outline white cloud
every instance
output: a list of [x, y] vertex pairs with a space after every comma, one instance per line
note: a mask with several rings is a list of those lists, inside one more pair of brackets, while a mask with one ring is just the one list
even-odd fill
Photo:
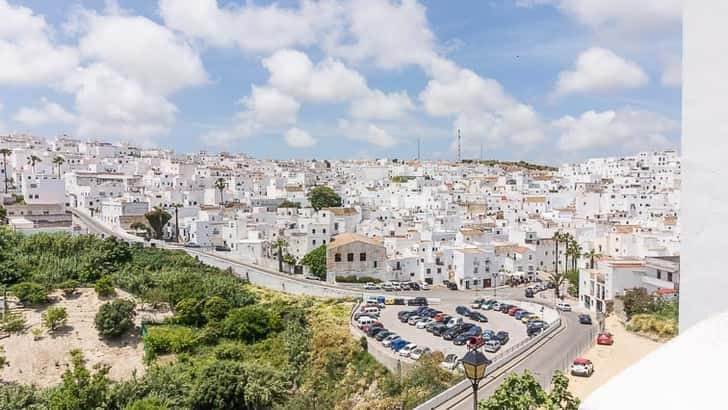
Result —
[[339, 120], [339, 127], [346, 137], [355, 140], [364, 141], [383, 148], [390, 148], [398, 143], [397, 139], [392, 136], [389, 132], [373, 124], [360, 122], [350, 122], [346, 120]]
[[578, 57], [573, 70], [560, 72], [553, 94], [558, 97], [569, 94], [629, 88], [636, 88], [646, 85], [649, 81], [647, 76], [640, 66], [634, 62], [625, 59], [606, 49], [594, 47], [581, 53]]
[[678, 58], [674, 57], [669, 59], [667, 63], [661, 76], [661, 82], [664, 86], [673, 87], [680, 87], [682, 84], [682, 61]]
[[319, 102], [337, 102], [344, 101], [366, 94], [368, 90], [365, 79], [357, 72], [348, 68], [340, 61], [328, 59], [314, 65], [305, 53], [293, 50], [280, 50], [267, 58], [263, 59], [263, 65], [270, 73], [269, 81], [270, 85], [292, 95], [305, 100]]
[[374, 90], [365, 96], [352, 101], [350, 110], [352, 117], [359, 119], [380, 119], [385, 120], [402, 118], [404, 116], [415, 108], [410, 98], [406, 92], [398, 92], [386, 94], [379, 90]]
[[506, 93], [498, 82], [492, 79], [481, 77], [470, 70], [459, 68], [445, 59], [433, 70], [438, 78], [429, 81], [427, 86], [419, 95], [427, 113], [436, 116], [445, 116], [454, 117], [454, 128], [461, 128], [463, 137], [463, 148], [474, 150], [479, 149], [480, 144], [499, 145], [508, 142], [521, 145], [530, 145], [540, 141], [544, 136], [542, 123], [533, 108], [518, 101]]
[[42, 98], [38, 107], [24, 107], [17, 111], [13, 116], [13, 120], [32, 127], [55, 123], [70, 124], [76, 121], [75, 116], [60, 105], [56, 103], [49, 101], [45, 98]]
[[65, 46], [54, 44], [51, 40], [51, 29], [42, 16], [35, 15], [31, 9], [25, 7], [9, 5], [6, 0], [0, 0], [0, 60], [0, 84], [17, 86], [22, 85], [45, 85], [59, 80], [76, 67], [78, 59], [75, 49]]
[[434, 57], [434, 35], [429, 28], [424, 6], [413, 0], [405, 0], [398, 2], [392, 2], [388, 0], [355, 0], [348, 3], [345, 15], [346, 23], [346, 30], [336, 32], [326, 38], [324, 47], [329, 54], [345, 58], [349, 61], [358, 62], [370, 59], [380, 68], [393, 69], [412, 64], [424, 65]]
[[163, 96], [148, 90], [141, 84], [133, 79], [122, 75], [104, 63], [94, 63], [87, 67], [80, 69], [66, 80], [65, 89], [75, 94], [75, 101], [78, 118], [78, 134], [90, 137], [102, 137], [125, 138], [140, 140], [166, 133], [174, 122], [176, 107]]
[[284, 48], [302, 45], [311, 45], [319, 38], [321, 34], [336, 24], [342, 8], [338, 3], [331, 1], [314, 2], [305, 0], [296, 8], [283, 8], [277, 5], [259, 6], [251, 2], [239, 7], [233, 6], [220, 7], [215, 0], [160, 0], [159, 5], [160, 13], [167, 26], [217, 47], [238, 47], [243, 50], [257, 52], [269, 52]]
[[300, 104], [294, 98], [276, 89], [267, 87], [258, 87], [253, 85], [251, 96], [243, 100], [246, 107], [253, 115], [254, 119], [262, 124], [272, 124], [295, 123]]
[[660, 30], [669, 27], [678, 26], [682, 20], [682, 0], [612, 0], [608, 1], [602, 0], [516, 0], [517, 5], [530, 6], [545, 4], [551, 4], [555, 6], [564, 14], [583, 24], [595, 29], [610, 28], [636, 33]]
[[165, 95], [185, 87], [207, 83], [207, 76], [198, 53], [182, 39], [167, 28], [143, 16], [99, 15], [93, 12], [86, 12], [82, 37], [79, 42], [79, 48], [83, 57], [103, 62], [123, 75], [133, 78], [147, 89], [160, 94]]
[[630, 108], [625, 108], [617, 111], [611, 110], [601, 112], [589, 111], [582, 113], [580, 117], [565, 116], [553, 122], [554, 126], [562, 132], [558, 144], [561, 151], [576, 151], [593, 150], [614, 147], [621, 147], [628, 151], [637, 151], [664, 148], [675, 144], [669, 141], [669, 135], [679, 129], [679, 123], [658, 113], [637, 110]]
[[288, 146], [295, 148], [307, 148], [312, 146], [316, 144], [317, 140], [312, 137], [309, 133], [301, 129], [295, 127], [288, 130], [285, 135], [285, 140]]

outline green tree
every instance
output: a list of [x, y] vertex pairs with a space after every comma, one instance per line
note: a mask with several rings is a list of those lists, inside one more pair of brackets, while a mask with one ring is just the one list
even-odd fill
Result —
[[66, 309], [62, 307], [49, 307], [42, 315], [42, 321], [43, 325], [51, 331], [51, 332], [62, 326], [66, 324], [68, 317]]
[[321, 245], [310, 252], [303, 257], [300, 262], [301, 265], [307, 266], [312, 274], [317, 276], [322, 279], [325, 279], [327, 271], [327, 264], [326, 258], [327, 258], [325, 245]]
[[175, 305], [175, 309], [174, 322], [182, 324], [195, 326], [197, 327], [204, 324], [203, 307], [203, 303], [195, 298], [189, 297], [181, 300]]
[[121, 299], [117, 299], [103, 304], [99, 309], [94, 320], [95, 326], [101, 337], [108, 338], [114, 338], [122, 335], [134, 326], [134, 318], [136, 314], [135, 309], [135, 304], [131, 300]]
[[300, 208], [301, 206], [302, 205], [298, 202], [294, 202], [286, 200], [285, 200], [277, 207], [282, 208]]
[[655, 307], [655, 297], [647, 292], [646, 288], [638, 287], [640, 288], [626, 289], [624, 292], [622, 299], [627, 317], [631, 319], [636, 314], [652, 313]]
[[94, 375], [86, 368], [84, 359], [80, 350], [76, 349], [70, 352], [71, 356], [71, 368], [65, 371], [62, 378], [62, 383], [58, 386], [50, 390], [48, 401], [48, 408], [56, 410], [78, 410], [104, 408], [107, 399], [110, 382], [107, 376], [109, 370], [109, 366], [101, 366]]
[[65, 159], [61, 156], [57, 156], [53, 158], [52, 163], [57, 166], [58, 173], [58, 177], [60, 180], [61, 176], [61, 168], [64, 163], [65, 163]]
[[223, 178], [219, 178], [215, 181], [214, 186], [220, 193], [220, 205], [224, 205], [224, 196], [223, 198], [225, 188], [228, 186], [227, 181]]
[[3, 161], [3, 165], [4, 187], [4, 192], [7, 193], [8, 191], [8, 184], [7, 163], [7, 156], [11, 155], [12, 153], [11, 149], [6, 148], [2, 148], [1, 150], [0, 148], [0, 155], [2, 155]]
[[25, 328], [26, 324], [26, 320], [23, 314], [19, 312], [8, 312], [5, 316], [0, 323], [0, 328], [4, 331], [10, 333], [17, 333], [22, 332]]
[[285, 379], [281, 373], [269, 367], [255, 363], [245, 363], [223, 360], [225, 361], [214, 361], [202, 367], [195, 375], [196, 382], [189, 395], [191, 408], [195, 410], [225, 410], [229, 409], [254, 410], [272, 408], [275, 404], [280, 403], [286, 398], [287, 386]]
[[145, 217], [152, 229], [155, 239], [161, 240], [163, 237], [163, 232], [164, 226], [168, 223], [172, 216], [164, 210], [158, 207], [155, 207], [150, 211], [144, 214]]
[[546, 410], [578, 410], [580, 402], [581, 401], [568, 390], [569, 380], [561, 371], [556, 371], [553, 376], [551, 382], [551, 391], [547, 394]]
[[218, 296], [213, 296], [205, 300], [203, 311], [203, 315], [208, 322], [216, 321], [220, 321], [224, 319], [230, 309], [230, 304], [224, 299]]
[[26, 304], [35, 305], [45, 303], [47, 300], [47, 293], [45, 288], [40, 284], [33, 282], [22, 282], [11, 286], [10, 291], [18, 298], [21, 303]]
[[546, 405], [547, 401], [547, 395], [537, 381], [530, 372], [526, 371], [520, 376], [514, 372], [507, 376], [503, 382], [488, 399], [480, 401], [478, 405], [479, 410], [535, 410]]
[[109, 276], [104, 276], [97, 280], [94, 286], [94, 288], [99, 297], [103, 298], [108, 297], [115, 295], [115, 290], [112, 278]]
[[342, 203], [341, 197], [329, 187], [325, 186], [316, 186], [310, 190], [307, 197], [312, 207], [317, 211], [324, 208], [331, 207], [340, 207]]
[[279, 319], [272, 316], [269, 311], [259, 306], [247, 306], [242, 308], [232, 309], [222, 323], [224, 335], [230, 338], [236, 338], [244, 341], [251, 342], [259, 341], [267, 337], [270, 332], [280, 327]]
[[39, 389], [34, 385], [28, 385], [13, 383], [2, 383], [0, 386], [0, 409], [46, 410], [48, 407], [43, 396], [43, 391]]

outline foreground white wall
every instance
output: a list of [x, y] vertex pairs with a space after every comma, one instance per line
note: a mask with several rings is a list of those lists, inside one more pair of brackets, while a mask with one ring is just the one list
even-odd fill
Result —
[[682, 139], [683, 167], [683, 181], [681, 215], [682, 234], [680, 308], [680, 332], [685, 330], [700, 320], [718, 312], [728, 311], [728, 298], [724, 295], [728, 287], [728, 267], [724, 262], [728, 241], [728, 146], [728, 82], [725, 77], [728, 72], [728, 54], [726, 50], [728, 11], [728, 1], [684, 1], [683, 46], [683, 135]]

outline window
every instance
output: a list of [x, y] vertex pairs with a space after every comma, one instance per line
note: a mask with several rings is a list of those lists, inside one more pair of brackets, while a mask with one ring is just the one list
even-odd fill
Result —
[[442, 268], [437, 268], [437, 273], [440, 274], [442, 273]]
[[429, 274], [427, 275], [431, 274], [431, 269], [429, 268], [426, 269], [426, 274]]
[[340, 253], [336, 253], [335, 256], [335, 262], [341, 262], [341, 255]]
[[353, 262], [354, 260], [354, 254], [352, 253], [348, 253], [347, 256], [347, 261], [349, 262]]
[[360, 253], [359, 257], [361, 262], [365, 262], [366, 260], [366, 253]]
[[374, 261], [373, 266], [375, 268], [377, 268], [378, 264], [378, 262], [376, 261]]
[[658, 269], [657, 272], [657, 279], [661, 279], [661, 270]]
[[668, 272], [667, 275], [667, 279], [669, 282], [673, 282], [673, 274], [672, 272]]
[[316, 239], [312, 240], [312, 244], [315, 245], [316, 245], [316, 240], [314, 240]]

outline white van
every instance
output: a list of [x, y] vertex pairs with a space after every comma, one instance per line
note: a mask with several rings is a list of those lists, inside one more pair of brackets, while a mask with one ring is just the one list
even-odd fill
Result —
[[357, 325], [360, 329], [361, 328], [367, 325], [371, 325], [377, 321], [373, 318], [368, 316], [361, 316], [357, 321]]
[[372, 306], [364, 306], [362, 310], [366, 315], [375, 317], [379, 317], [380, 313], [380, 311], [378, 307]]

